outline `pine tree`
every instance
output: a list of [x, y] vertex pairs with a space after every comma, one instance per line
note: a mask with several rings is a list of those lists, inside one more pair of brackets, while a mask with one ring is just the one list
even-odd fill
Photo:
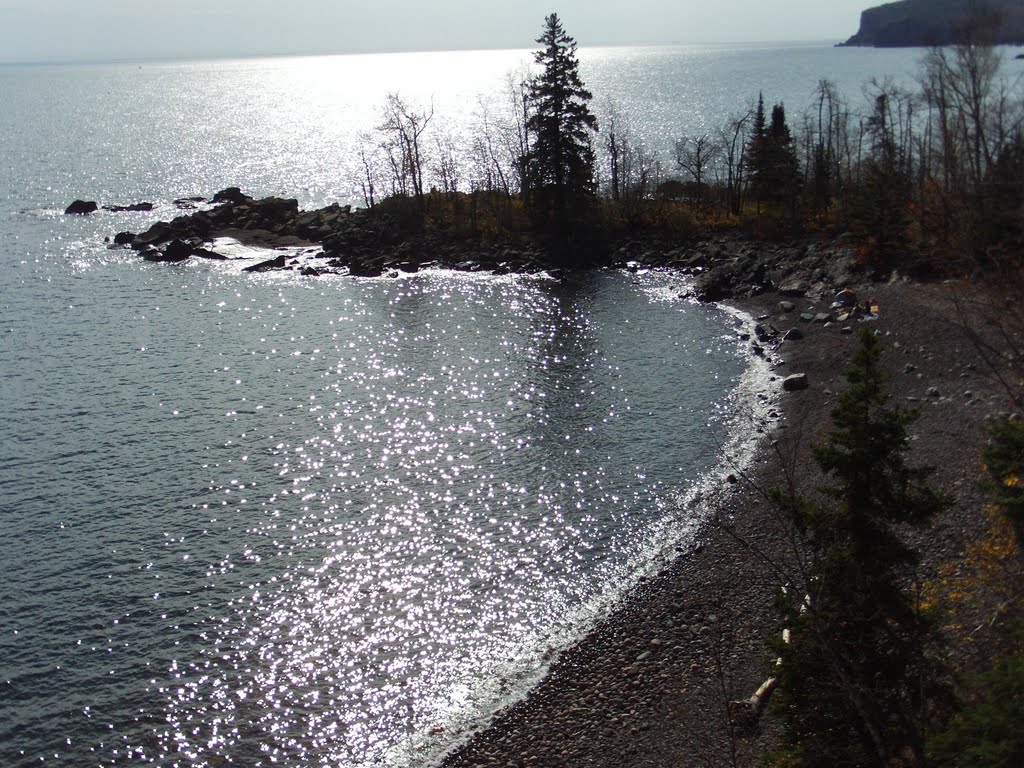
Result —
[[530, 84], [531, 114], [528, 121], [531, 143], [526, 161], [531, 199], [536, 220], [541, 227], [562, 235], [568, 234], [592, 203], [594, 196], [594, 153], [591, 143], [591, 133], [597, 130], [597, 121], [587, 106], [593, 95], [584, 87], [579, 74], [575, 40], [565, 32], [557, 13], [546, 17], [544, 32], [536, 41], [543, 47], [534, 54], [535, 61], [544, 69]]
[[766, 120], [763, 94], [759, 98], [749, 149], [751, 193], [757, 201], [785, 203], [793, 214], [799, 181], [799, 169], [793, 141], [782, 103], [772, 106], [770, 122]]
[[752, 197], [759, 202], [763, 199], [764, 189], [766, 185], [765, 176], [765, 171], [767, 167], [768, 145], [768, 135], [767, 122], [764, 104], [763, 93], [759, 93], [758, 103], [754, 116], [754, 121], [750, 136], [748, 149], [746, 154], [747, 160], [747, 173]]
[[801, 577], [780, 598], [781, 615], [791, 640], [774, 644], [780, 658], [780, 697], [775, 701], [784, 721], [790, 754], [796, 765], [889, 766], [897, 759], [901, 765], [923, 766], [931, 700], [944, 690], [928, 652], [935, 632], [908, 587], [918, 557], [897, 534], [896, 526], [924, 524], [949, 501], [925, 485], [928, 471], [909, 467], [903, 457], [908, 441], [906, 430], [914, 415], [887, 404], [879, 340], [866, 330], [847, 374], [850, 386], [831, 415], [836, 429], [826, 444], [813, 451], [817, 464], [834, 483], [825, 490], [826, 503], [814, 503], [793, 494], [777, 496], [804, 548], [805, 564]]

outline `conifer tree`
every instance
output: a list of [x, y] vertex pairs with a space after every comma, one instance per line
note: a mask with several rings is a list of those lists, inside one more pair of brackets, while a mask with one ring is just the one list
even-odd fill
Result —
[[909, 585], [917, 557], [897, 533], [897, 526], [926, 524], [948, 501], [925, 485], [928, 470], [910, 468], [903, 459], [908, 440], [906, 430], [914, 415], [887, 403], [879, 340], [866, 330], [847, 374], [850, 386], [833, 412], [834, 431], [826, 444], [813, 451], [817, 464], [834, 483], [825, 490], [826, 503], [815, 503], [793, 494], [777, 496], [804, 548], [805, 568], [779, 601], [784, 626], [790, 630], [788, 643], [774, 644], [780, 658], [780, 694], [775, 703], [785, 725], [793, 765], [814, 766], [830, 764], [849, 766], [923, 765], [930, 704], [944, 689], [928, 652], [935, 635], [933, 625], [917, 606]]
[[759, 202], [763, 197], [763, 190], [765, 186], [764, 176], [767, 165], [768, 145], [768, 137], [767, 122], [764, 104], [763, 93], [759, 93], [758, 103], [754, 115], [754, 121], [750, 136], [748, 149], [746, 154], [748, 178], [750, 184], [752, 197]]
[[536, 41], [543, 47], [534, 54], [535, 60], [543, 69], [530, 85], [530, 102], [533, 109], [528, 121], [531, 143], [526, 161], [531, 199], [536, 220], [539, 225], [558, 234], [567, 234], [592, 202], [594, 195], [594, 153], [591, 143], [591, 133], [597, 130], [597, 122], [588, 105], [593, 95], [584, 87], [579, 72], [575, 41], [564, 30], [556, 13], [546, 17], [543, 34]]
[[751, 192], [756, 200], [788, 204], [792, 214], [799, 183], [799, 169], [793, 140], [786, 119], [784, 105], [776, 104], [772, 107], [770, 123], [766, 118], [763, 95], [760, 95], [757, 107], [749, 152]]

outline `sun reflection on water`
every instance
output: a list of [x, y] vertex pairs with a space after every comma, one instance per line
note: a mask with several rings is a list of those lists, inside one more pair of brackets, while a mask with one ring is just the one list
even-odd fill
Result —
[[[156, 752], [189, 765], [270, 764], [353, 766], [415, 765], [469, 728], [533, 676], [627, 566], [647, 527], [664, 510], [666, 487], [646, 479], [650, 461], [632, 454], [642, 423], [633, 416], [633, 400], [643, 394], [622, 387], [623, 367], [633, 365], [629, 325], [612, 312], [595, 322], [588, 292], [539, 279], [427, 275], [358, 292], [321, 293], [322, 313], [298, 303], [295, 292], [254, 278], [252, 296], [242, 289], [213, 301], [221, 330], [252, 339], [248, 348], [218, 372], [242, 401], [223, 416], [238, 432], [211, 451], [203, 510], [237, 511], [248, 521], [241, 550], [227, 554], [206, 573], [209, 591], [226, 582], [239, 583], [225, 604], [199, 603], [178, 631], [195, 633], [200, 653], [173, 663], [168, 681], [153, 681], [167, 701], [167, 727], [157, 730]], [[275, 389], [250, 384], [269, 364]], [[610, 301], [629, 286], [612, 283]]]

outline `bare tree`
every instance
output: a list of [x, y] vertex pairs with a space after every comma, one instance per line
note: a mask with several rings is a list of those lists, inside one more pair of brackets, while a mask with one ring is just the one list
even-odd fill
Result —
[[815, 91], [815, 102], [805, 118], [805, 168], [807, 187], [811, 192], [813, 206], [820, 211], [828, 210], [836, 199], [844, 206], [843, 194], [848, 184], [850, 161], [849, 109], [831, 81], [820, 80]]
[[496, 119], [488, 103], [482, 97], [479, 102], [479, 110], [470, 150], [473, 164], [472, 178], [469, 183], [473, 189], [489, 192], [499, 190], [508, 195], [512, 194], [513, 176], [516, 172], [517, 163], [510, 163], [504, 134], [506, 126]]
[[745, 151], [748, 143], [747, 129], [754, 115], [754, 110], [751, 106], [745, 113], [733, 117], [718, 130], [717, 144], [719, 152], [719, 160], [725, 174], [726, 202], [727, 210], [733, 215], [739, 215], [742, 211], [742, 203], [746, 177]]
[[1024, 190], [1016, 165], [1022, 149], [1021, 132], [1024, 104], [1020, 75], [1011, 80], [1004, 78], [1001, 53], [989, 43], [991, 29], [984, 18], [966, 30], [962, 42], [952, 47], [931, 49], [925, 58], [919, 80], [927, 110], [928, 124], [925, 132], [926, 140], [919, 143], [920, 164], [929, 171], [920, 182], [929, 185], [934, 229], [942, 231], [946, 243], [964, 251], [983, 252], [986, 247], [1008, 236], [1019, 237], [1017, 206]]
[[445, 194], [452, 195], [458, 192], [461, 179], [458, 160], [461, 154], [458, 144], [455, 138], [449, 131], [442, 135], [435, 136], [435, 154], [434, 161], [431, 167], [432, 176], [436, 183]]
[[386, 154], [393, 173], [394, 191], [403, 195], [413, 194], [422, 208], [424, 191], [423, 174], [425, 162], [422, 137], [434, 114], [433, 105], [422, 111], [417, 111], [405, 103], [397, 93], [389, 93], [382, 111], [378, 129], [384, 136], [382, 147]]
[[692, 198], [699, 208], [703, 205], [704, 188], [706, 187], [706, 178], [717, 151], [716, 143], [707, 133], [697, 137], [684, 137], [677, 141], [675, 147], [675, 156], [677, 167], [686, 172], [694, 181], [694, 191]]
[[605, 147], [607, 152], [610, 175], [611, 196], [613, 200], [618, 201], [621, 197], [621, 168], [626, 150], [623, 138], [620, 134], [620, 120], [614, 103], [609, 103], [606, 115], [602, 121], [605, 127], [604, 135]]
[[380, 148], [370, 133], [361, 133], [360, 138], [360, 147], [359, 151], [363, 172], [361, 180], [361, 188], [365, 206], [372, 209], [376, 202], [375, 194], [380, 173]]

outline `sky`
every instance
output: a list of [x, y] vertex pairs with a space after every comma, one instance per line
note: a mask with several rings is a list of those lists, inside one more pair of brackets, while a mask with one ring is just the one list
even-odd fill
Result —
[[502, 48], [531, 49], [547, 14], [556, 11], [580, 46], [649, 43], [712, 43], [815, 40], [842, 41], [857, 31], [861, 9], [879, 3], [868, 0], [571, 0], [514, 0], [502, 3], [471, 0], [156, 0], [0, 0], [0, 62], [124, 60], [168, 58]]

